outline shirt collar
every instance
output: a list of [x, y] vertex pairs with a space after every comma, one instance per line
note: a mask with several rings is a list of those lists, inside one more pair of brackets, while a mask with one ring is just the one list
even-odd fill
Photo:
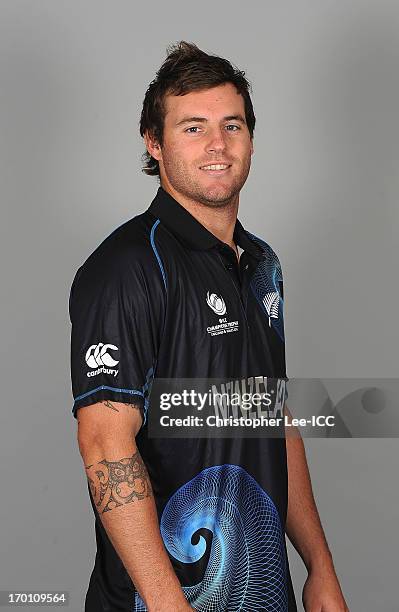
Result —
[[[215, 247], [224, 248], [228, 246], [213, 234], [192, 215], [174, 198], [165, 190], [160, 186], [155, 197], [149, 207], [148, 210], [162, 222], [172, 233], [177, 234], [182, 241], [190, 248], [197, 250], [206, 250]], [[239, 220], [237, 218], [233, 235], [235, 243], [239, 245], [242, 249], [260, 261], [265, 256], [261, 247], [249, 237]]]

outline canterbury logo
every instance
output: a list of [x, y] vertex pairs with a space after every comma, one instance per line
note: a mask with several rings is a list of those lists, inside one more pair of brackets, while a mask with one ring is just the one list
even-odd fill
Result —
[[117, 365], [120, 361], [114, 360], [108, 352], [110, 350], [114, 351], [119, 349], [118, 347], [112, 344], [106, 344], [100, 343], [96, 345], [91, 345], [87, 351], [85, 357], [86, 362], [89, 367], [93, 369], [103, 365], [108, 367], [112, 367]]
[[224, 315], [226, 312], [226, 306], [224, 301], [223, 298], [214, 293], [210, 294], [207, 291], [207, 300], [206, 300], [209, 307], [218, 315]]
[[278, 292], [270, 292], [265, 295], [263, 299], [263, 303], [265, 307], [269, 317], [269, 328], [271, 325], [271, 318], [278, 318], [278, 314], [279, 304], [280, 297]]

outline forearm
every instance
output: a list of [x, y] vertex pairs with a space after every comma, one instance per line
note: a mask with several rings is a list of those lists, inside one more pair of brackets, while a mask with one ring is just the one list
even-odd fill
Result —
[[[290, 540], [302, 558], [308, 570], [319, 568], [333, 568], [332, 559], [321, 523], [313, 494], [303, 440], [297, 427], [291, 427], [286, 437], [288, 476], [288, 502], [286, 528], [286, 532]], [[290, 420], [291, 416], [287, 409], [286, 414]]]
[[81, 451], [90, 488], [100, 517], [110, 539], [148, 610], [152, 612], [171, 610], [182, 612], [191, 609], [187, 602], [164, 546], [160, 532], [156, 508], [148, 473], [133, 438], [129, 442], [113, 444], [99, 442], [88, 444]]

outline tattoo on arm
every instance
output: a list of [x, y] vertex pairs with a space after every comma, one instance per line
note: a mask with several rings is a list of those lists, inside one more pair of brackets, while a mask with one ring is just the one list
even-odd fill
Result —
[[114, 411], [119, 412], [119, 410], [114, 406], [113, 405], [109, 400], [105, 400], [103, 403], [105, 406], [113, 410]]
[[[135, 403], [121, 402], [121, 403], [139, 411], [142, 412], [142, 407], [140, 403]], [[110, 401], [105, 399], [102, 403], [107, 407], [113, 410], [114, 411], [119, 412], [118, 408]]]
[[123, 458], [118, 461], [108, 461], [104, 459], [94, 465], [86, 466], [88, 482], [93, 499], [100, 513], [105, 513], [117, 507], [122, 506], [135, 500], [136, 499], [140, 500], [152, 495], [152, 489], [148, 473], [144, 463], [138, 451], [136, 451], [131, 457]]

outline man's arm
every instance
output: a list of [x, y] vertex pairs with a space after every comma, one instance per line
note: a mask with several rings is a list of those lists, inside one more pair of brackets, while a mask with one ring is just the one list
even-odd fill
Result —
[[[320, 520], [313, 494], [303, 440], [297, 427], [289, 427], [287, 431], [286, 438], [288, 473], [288, 503], [286, 527], [286, 532], [291, 542], [302, 558], [309, 574], [303, 590], [303, 601], [306, 612], [349, 612], [342, 593], [334, 567], [332, 558]], [[286, 405], [285, 413], [290, 421], [291, 415]]]
[[142, 418], [138, 405], [106, 401], [80, 408], [78, 412], [78, 443], [92, 495], [102, 522], [111, 541], [147, 608], [150, 612], [167, 611], [184, 612], [192, 609], [187, 601], [164, 546], [161, 534], [151, 485], [147, 470], [136, 446], [135, 437], [142, 424]]

